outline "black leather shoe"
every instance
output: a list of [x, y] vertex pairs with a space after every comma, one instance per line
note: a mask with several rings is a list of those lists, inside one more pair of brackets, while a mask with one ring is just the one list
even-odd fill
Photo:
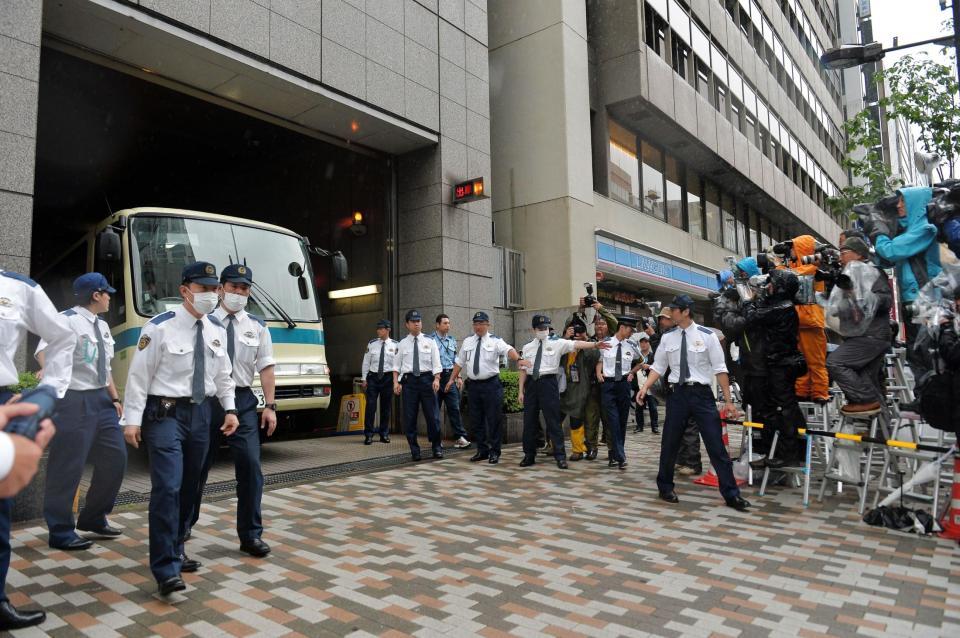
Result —
[[160, 595], [165, 597], [177, 591], [183, 591], [187, 588], [184, 582], [180, 577], [175, 576], [159, 582], [158, 587]]
[[534, 457], [525, 456], [520, 463], [520, 467], [528, 467], [533, 465], [537, 462]]
[[373, 439], [372, 435], [365, 435], [364, 440], [364, 445], [370, 445], [373, 443]]
[[0, 630], [11, 630], [20, 629], [41, 624], [45, 621], [46, 615], [44, 611], [40, 610], [19, 610], [8, 601], [4, 601], [0, 603]]
[[493, 465], [494, 464], [499, 464], [500, 454], [495, 453], [491, 453], [489, 456], [488, 463]]
[[186, 555], [181, 555], [181, 562], [182, 560], [181, 569], [181, 573], [193, 573], [197, 571], [201, 565], [201, 562], [193, 559], [188, 558]]
[[381, 435], [378, 440], [382, 443], [390, 443], [390, 438], [388, 434], [386, 435]]
[[626, 469], [627, 465], [627, 463], [624, 459], [622, 462], [621, 460], [618, 464], [619, 469], [623, 470]]
[[247, 541], [241, 542], [240, 551], [244, 552], [252, 556], [260, 558], [264, 557], [270, 553], [271, 549], [268, 544], [258, 538]]
[[421, 453], [419, 452], [412, 452], [411, 455], [412, 461], [417, 462], [421, 460]]
[[750, 507], [750, 503], [746, 500], [739, 496], [737, 496], [726, 500], [726, 505], [730, 507], [739, 511], [746, 511]]
[[50, 544], [51, 548], [67, 551], [76, 551], [89, 549], [94, 544], [91, 540], [84, 538], [78, 536], [78, 537], [66, 543], [60, 544]]
[[183, 539], [183, 542], [185, 542], [191, 538], [192, 534], [192, 528], [188, 528], [185, 535]]
[[585, 458], [589, 461], [592, 461], [596, 459], [598, 455], [598, 449], [596, 448], [592, 448], [588, 450], [588, 451]]
[[91, 533], [104, 538], [115, 538], [120, 536], [124, 533], [120, 529], [114, 528], [108, 524], [101, 527], [91, 527], [85, 528], [77, 526], [77, 530], [82, 532]]
[[444, 453], [442, 448], [434, 448], [432, 452], [432, 455], [434, 459], [443, 459], [444, 457]]
[[485, 453], [477, 452], [470, 458], [470, 462], [477, 462], [490, 459], [490, 453]]
[[645, 430], [641, 427], [637, 427], [639, 428], [635, 428], [634, 433], [641, 433]]
[[568, 460], [572, 462], [580, 461], [580, 460], [584, 459], [585, 455], [582, 453], [574, 453], [572, 454], [571, 454]]
[[618, 464], [619, 463], [615, 460], [611, 458], [612, 459], [608, 459], [608, 467], [616, 467]]
[[562, 469], [566, 469], [570, 468], [566, 460], [562, 458], [556, 459], [557, 468]]
[[674, 504], [679, 503], [679, 499], [674, 491], [668, 492], [659, 492], [658, 496], [662, 500]]
[[659, 434], [660, 432], [659, 427], [655, 426], [651, 427], [652, 434]]

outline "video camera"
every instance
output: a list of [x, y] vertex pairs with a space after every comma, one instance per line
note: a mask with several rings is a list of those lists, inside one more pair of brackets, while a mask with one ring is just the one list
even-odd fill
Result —
[[594, 289], [593, 284], [589, 282], [585, 282], [583, 285], [587, 293], [583, 300], [584, 307], [590, 307], [598, 301], [594, 293]]
[[949, 220], [960, 217], [960, 180], [950, 179], [933, 186], [933, 197], [927, 205], [927, 215], [929, 222], [935, 225], [938, 231], [938, 241], [947, 242], [944, 232], [944, 224]]

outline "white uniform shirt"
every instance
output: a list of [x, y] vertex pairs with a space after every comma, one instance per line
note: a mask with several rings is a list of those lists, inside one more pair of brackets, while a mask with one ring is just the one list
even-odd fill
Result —
[[14, 363], [16, 352], [29, 330], [47, 341], [46, 366], [41, 384], [50, 386], [56, 390], [58, 397], [62, 398], [68, 388], [71, 378], [76, 337], [65, 316], [59, 313], [40, 286], [30, 279], [17, 273], [0, 270], [0, 388], [18, 383], [18, 373]]
[[[553, 337], [544, 340], [539, 371], [539, 376], [556, 375], [560, 369], [562, 356], [576, 349], [576, 341]], [[536, 354], [539, 348], [540, 340], [536, 338], [522, 347], [522, 358], [530, 362], [530, 367], [526, 369], [529, 376], [533, 374], [536, 358]]]
[[602, 373], [604, 377], [615, 378], [616, 362], [616, 358], [618, 346], [620, 346], [621, 352], [621, 373], [625, 380], [631, 369], [643, 358], [637, 347], [633, 341], [629, 340], [621, 341], [615, 337], [610, 337], [605, 340], [611, 347], [606, 350], [601, 350]]
[[[484, 380], [499, 375], [501, 356], [515, 349], [501, 338], [488, 332], [482, 339], [475, 334], [465, 338], [455, 361], [461, 368], [461, 377], [465, 374], [468, 379], [477, 380]], [[478, 341], [480, 346], [480, 353], [479, 374], [474, 375], [474, 362], [478, 347]]]
[[[111, 362], [115, 352], [115, 343], [107, 323], [82, 306], [75, 307], [61, 312], [78, 338], [73, 353], [72, 376], [69, 385], [70, 390], [85, 391], [104, 388], [109, 384], [111, 369]], [[97, 322], [104, 345], [107, 377], [104, 384], [99, 383], [97, 371], [99, 348], [93, 322]], [[42, 338], [36, 349], [35, 355], [45, 351], [49, 345]]]
[[[275, 365], [271, 335], [264, 321], [257, 317], [242, 310], [233, 315], [235, 319], [234, 334], [234, 358], [232, 362], [232, 375], [237, 387], [247, 388], [252, 385], [255, 374], [270, 366]], [[229, 321], [228, 312], [221, 306], [212, 313], [223, 324], [225, 332]], [[227, 350], [226, 341], [223, 349]]]
[[361, 376], [365, 379], [368, 373], [376, 374], [379, 369], [379, 365], [381, 349], [383, 350], [384, 360], [383, 370], [385, 375], [390, 374], [395, 368], [395, 360], [398, 354], [398, 342], [388, 337], [386, 340], [375, 338], [369, 341], [362, 362], [362, 372]]
[[[436, 342], [430, 337], [421, 333], [417, 338], [417, 342], [419, 349], [419, 364], [420, 374], [429, 373], [437, 375], [443, 372], [438, 348]], [[414, 339], [413, 335], [409, 334], [398, 343], [398, 354], [394, 362], [393, 370], [398, 372], [402, 375], [412, 373], [413, 367], [413, 353]]]
[[687, 352], [687, 360], [689, 371], [687, 382], [708, 385], [712, 385], [715, 375], [727, 372], [723, 352], [718, 338], [714, 332], [708, 328], [692, 323], [684, 331], [678, 327], [664, 334], [656, 351], [652, 368], [662, 376], [668, 367], [671, 371], [667, 382], [674, 383], [679, 382], [682, 335], [686, 332]]
[[[194, 349], [197, 319], [181, 305], [154, 318], [143, 327], [137, 350], [133, 355], [125, 388], [123, 425], [140, 426], [148, 395], [175, 398], [191, 397], [192, 391]], [[219, 321], [207, 315], [202, 318], [205, 349], [205, 395], [218, 397], [224, 410], [235, 409], [235, 384], [226, 348], [226, 333]]]

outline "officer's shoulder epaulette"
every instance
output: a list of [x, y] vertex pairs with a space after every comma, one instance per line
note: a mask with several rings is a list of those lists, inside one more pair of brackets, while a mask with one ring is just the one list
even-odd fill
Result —
[[20, 273], [3, 270], [4, 271], [0, 271], [0, 275], [16, 280], [20, 281], [26, 284], [31, 287], [35, 287], [39, 284], [27, 276]]
[[222, 328], [225, 327], [221, 320], [211, 313], [207, 315], [207, 316], [211, 323], [212, 323], [217, 326]]
[[172, 319], [175, 315], [175, 311], [167, 311], [156, 316], [149, 321], [150, 324], [159, 325], [168, 320]]
[[256, 323], [257, 323], [262, 326], [265, 326], [265, 320], [256, 315], [255, 315], [251, 313], [247, 313], [247, 316]]
[[487, 337], [488, 336], [495, 339], [500, 339], [501, 337], [491, 332], [492, 333], [488, 333]]
[[77, 314], [75, 310], [71, 308], [63, 311], [60, 313], [65, 316], [72, 316]]
[[368, 345], [373, 343], [379, 339], [380, 338], [373, 338], [368, 341]]
[[710, 334], [716, 334], [709, 328], [707, 328], [703, 326], [697, 325], [697, 329], [705, 333]]

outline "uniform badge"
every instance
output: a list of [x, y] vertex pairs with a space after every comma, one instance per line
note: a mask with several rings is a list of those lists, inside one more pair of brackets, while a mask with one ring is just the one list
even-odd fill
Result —
[[217, 339], [215, 339], [211, 342], [213, 346], [219, 348], [221, 345], [219, 340]]
[[254, 332], [252, 331], [248, 331], [244, 332], [244, 337], [252, 339], [253, 338], [256, 336]]
[[696, 347], [701, 347], [703, 344], [703, 342], [698, 340], [694, 343], [695, 348]]
[[0, 306], [7, 307], [9, 307], [13, 305], [11, 300], [5, 297], [0, 297]]
[[138, 344], [138, 350], [144, 350], [148, 346], [151, 341], [151, 337], [144, 335], [140, 337]]
[[247, 270], [245, 266], [239, 266], [237, 269], [238, 274], [244, 275], [245, 273], [246, 275]]
[[215, 273], [215, 269], [213, 265], [209, 264], [207, 264], [204, 269], [206, 275], [214, 275]]

